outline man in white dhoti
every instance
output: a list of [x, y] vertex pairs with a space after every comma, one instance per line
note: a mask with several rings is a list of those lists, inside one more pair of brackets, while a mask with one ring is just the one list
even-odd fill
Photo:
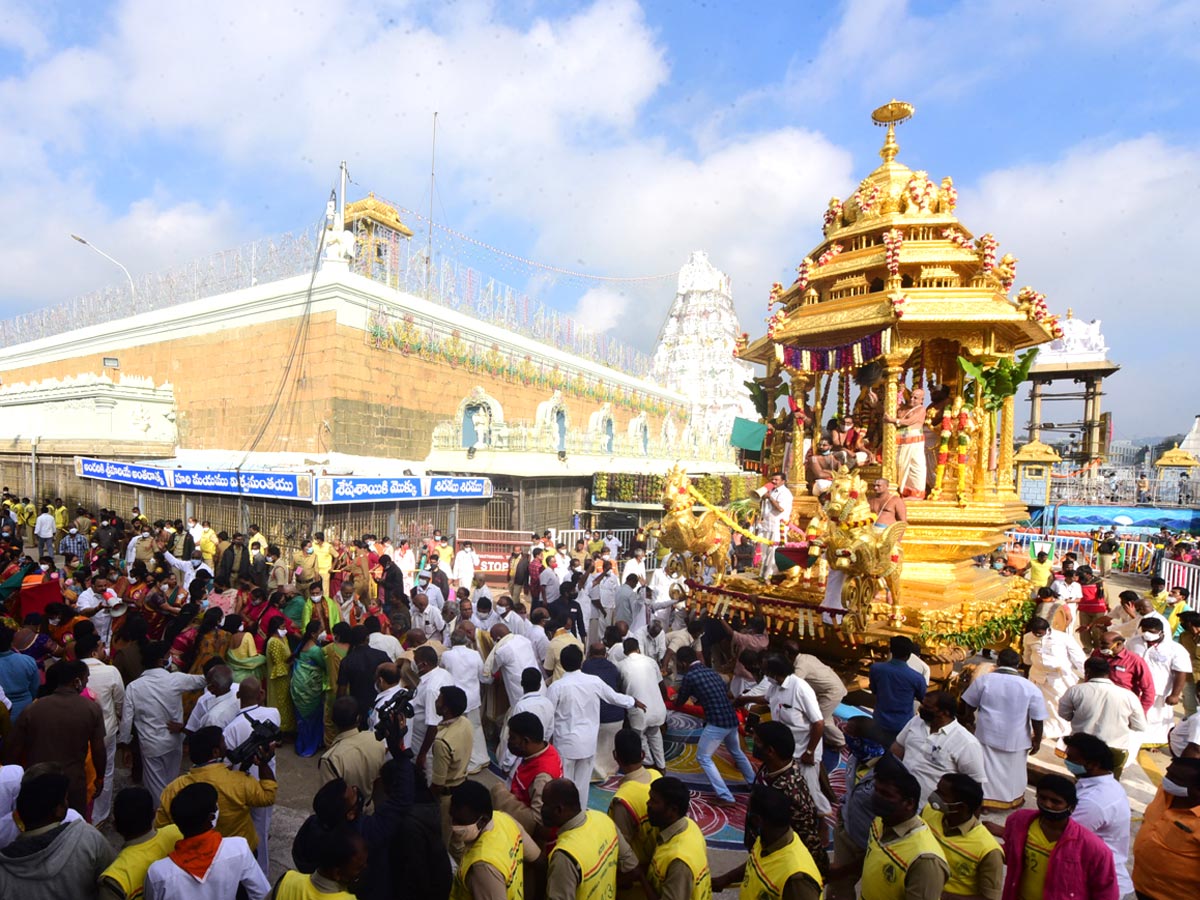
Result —
[[781, 541], [781, 526], [790, 520], [793, 506], [793, 496], [785, 483], [785, 475], [781, 472], [776, 472], [771, 475], [769, 482], [758, 490], [761, 497], [758, 531], [761, 536], [771, 541], [770, 545], [763, 545], [763, 559], [761, 573], [764, 578], [769, 577], [777, 572], [773, 546]]
[[640, 640], [636, 637], [627, 637], [622, 644], [626, 655], [617, 665], [621, 676], [621, 687], [624, 693], [642, 702], [645, 710], [635, 708], [628, 713], [629, 727], [638, 733], [641, 739], [645, 757], [653, 767], [665, 772], [666, 766], [661, 729], [666, 720], [666, 709], [661, 688], [662, 674], [658, 664], [651, 658], [643, 653]]
[[764, 667], [766, 676], [770, 682], [766, 697], [772, 720], [780, 722], [790, 729], [795, 740], [795, 767], [804, 779], [819, 814], [824, 816], [833, 811], [830, 802], [821, 790], [819, 768], [822, 755], [822, 740], [824, 732], [824, 717], [820, 709], [815, 692], [805, 681], [795, 675], [787, 659], [777, 654], [768, 658]]
[[1059, 701], [1068, 689], [1079, 681], [1085, 659], [1082, 648], [1065, 633], [1051, 629], [1048, 621], [1042, 618], [1033, 618], [1030, 623], [1030, 631], [1023, 636], [1023, 661], [1030, 667], [1029, 680], [1041, 690], [1046, 708], [1044, 732], [1046, 738], [1056, 741], [1070, 732], [1070, 727], [1058, 714]]
[[899, 493], [901, 497], [924, 498], [927, 485], [927, 463], [925, 449], [924, 425], [926, 413], [924, 406], [924, 390], [918, 386], [913, 388], [908, 403], [901, 407], [895, 417], [884, 416], [884, 420], [897, 426], [897, 457]]
[[1041, 690], [1019, 674], [1020, 656], [1015, 650], [1007, 649], [997, 655], [997, 668], [972, 682], [961, 699], [975, 718], [975, 736], [981, 745], [985, 775], [984, 794], [985, 805], [992, 808], [1011, 809], [1023, 804], [1028, 777], [1026, 760], [1030, 754], [1036, 754], [1043, 739], [1043, 727], [1048, 711]]
[[143, 674], [128, 685], [122, 710], [118, 740], [120, 746], [127, 748], [131, 741], [133, 729], [137, 730], [143, 761], [143, 785], [150, 793], [156, 805], [164, 788], [180, 774], [184, 726], [182, 694], [205, 689], [206, 676], [167, 671], [164, 667], [169, 649], [165, 641], [150, 643], [144, 652], [146, 668]]
[[1161, 618], [1146, 616], [1139, 624], [1139, 633], [1128, 641], [1127, 649], [1144, 660], [1150, 669], [1155, 689], [1154, 703], [1146, 713], [1147, 728], [1142, 737], [1142, 746], [1159, 746], [1167, 744], [1169, 733], [1175, 722], [1175, 705], [1181, 702], [1184, 686], [1192, 676], [1192, 663], [1186, 649], [1166, 635]]

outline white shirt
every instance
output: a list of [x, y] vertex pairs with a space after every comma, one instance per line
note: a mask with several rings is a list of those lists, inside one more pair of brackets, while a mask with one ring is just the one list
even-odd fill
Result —
[[449, 672], [454, 679], [455, 684], [465, 692], [467, 699], [466, 712], [479, 709], [481, 702], [480, 684], [483, 672], [483, 661], [478, 651], [470, 646], [451, 646], [441, 655], [440, 666]]
[[246, 840], [240, 837], [224, 837], [202, 881], [180, 868], [169, 856], [150, 864], [143, 887], [145, 900], [228, 900], [235, 897], [239, 885], [244, 886], [251, 900], [264, 900], [271, 888]]
[[627, 656], [617, 664], [620, 673], [622, 690], [628, 695], [642, 702], [646, 707], [645, 711], [634, 708], [629, 713], [630, 726], [638, 731], [660, 726], [666, 722], [666, 709], [659, 686], [662, 678], [660, 669], [654, 661], [641, 653], [635, 653]]
[[[224, 730], [241, 712], [240, 701], [235, 690], [231, 689], [223, 695], [216, 697], [212, 697], [211, 701], [206, 707], [201, 718], [196, 727], [218, 727]], [[193, 720], [189, 719], [189, 730], [193, 730], [191, 726]]]
[[374, 632], [368, 636], [368, 644], [371, 648], [379, 650], [387, 654], [393, 663], [406, 656], [400, 641], [393, 635]]
[[35, 536], [42, 538], [52, 538], [56, 532], [55, 518], [53, 514], [42, 512], [35, 521], [34, 530]]
[[454, 558], [451, 579], [458, 581], [460, 586], [469, 587], [474, 577], [475, 571], [479, 564], [479, 558], [473, 549], [462, 549], [457, 552]]
[[601, 701], [627, 709], [634, 706], [634, 698], [613, 691], [600, 677], [577, 671], [566, 672], [546, 689], [546, 695], [555, 705], [554, 732], [556, 736], [555, 745], [561, 756], [568, 759], [585, 759], [594, 756], [599, 733]]
[[188, 526], [187, 529], [188, 533], [192, 536], [195, 546], [198, 548], [204, 531], [203, 526], [199, 523], [195, 523]]
[[[761, 502], [760, 530], [763, 535], [776, 542], [779, 540], [781, 523], [790, 520], [793, 504], [793, 495], [784, 483], [770, 489], [764, 496]], [[770, 501], [772, 499], [782, 507], [777, 511]]]
[[534, 653], [538, 660], [544, 660], [548, 649], [549, 642], [549, 638], [544, 627], [527, 622], [526, 625], [525, 635], [530, 641], [533, 647]]
[[549, 605], [559, 598], [561, 591], [561, 578], [559, 577], [557, 569], [546, 566], [539, 575], [538, 579], [542, 592], [542, 599], [545, 604]]
[[541, 672], [541, 665], [530, 640], [521, 634], [511, 633], [496, 643], [483, 665], [479, 678], [486, 683], [492, 683], [497, 672], [501, 675], [510, 703], [514, 703], [516, 698], [522, 697], [521, 676], [526, 668], [533, 668]]
[[599, 592], [599, 600], [604, 610], [609, 611], [615, 610], [617, 602], [617, 595], [621, 585], [621, 581], [616, 576], [614, 572], [610, 572], [600, 577], [598, 586]]
[[[1189, 744], [1200, 744], [1200, 713], [1185, 717], [1169, 734], [1169, 745], [1172, 757], [1181, 757]], [[4, 770], [0, 770], [0, 779], [2, 779]]]
[[107, 589], [98, 595], [91, 587], [77, 595], [76, 607], [81, 611], [85, 611], [100, 608], [94, 615], [90, 617], [98, 635], [103, 643], [107, 646], [111, 630], [112, 617], [107, 608], [117, 602], [118, 598], [114, 591]]
[[1077, 805], [1070, 817], [1102, 839], [1113, 853], [1118, 885], [1118, 896], [1123, 897], [1135, 891], [1127, 866], [1131, 843], [1131, 820], [1129, 796], [1112, 774], [1102, 776], [1080, 777], [1076, 778]]
[[404, 689], [403, 683], [398, 683], [378, 692], [375, 698], [371, 711], [368, 715], [367, 725], [369, 729], [374, 729], [379, 721], [379, 712], [393, 697]]
[[[9, 816], [11, 822], [11, 815], [15, 809], [15, 805], [24, 772], [22, 765], [8, 764], [0, 768], [0, 816]], [[8, 844], [0, 844], [0, 849]], [[16, 833], [14, 824], [14, 839]]]
[[982, 749], [978, 740], [955, 719], [935, 733], [918, 715], [908, 722], [895, 740], [904, 749], [903, 764], [918, 781], [921, 787], [920, 806], [924, 805], [929, 795], [936, 787], [938, 781], [943, 775], [956, 772], [968, 775], [980, 784], [985, 785], [987, 781], [984, 768]]
[[1030, 680], [1038, 684], [1045, 682], [1049, 678], [1066, 678], [1073, 683], [1078, 680], [1085, 661], [1085, 657], [1080, 646], [1065, 633], [1050, 628], [1043, 637], [1039, 638], [1028, 632], [1022, 638], [1024, 663], [1030, 666]]
[[422, 611], [414, 607], [411, 614], [411, 623], [413, 628], [422, 629], [428, 639], [444, 642], [443, 637], [445, 629], [445, 622], [440, 611], [431, 603]]
[[1069, 687], [1059, 702], [1058, 711], [1062, 718], [1072, 723], [1072, 733], [1086, 733], [1094, 735], [1112, 746], [1122, 747], [1131, 731], [1145, 731], [1147, 725], [1141, 702], [1133, 692], [1115, 684], [1108, 678], [1094, 678]]
[[609, 551], [614, 561], [619, 557], [620, 551], [622, 544], [614, 535], [604, 537], [603, 542], [605, 546]]
[[[787, 725], [792, 732], [795, 740], [794, 756], [798, 758], [807, 751], [812, 728], [816, 723], [824, 721], [815, 693], [807, 683], [793, 674], [777, 685], [772, 680], [767, 690], [767, 699], [772, 719]], [[821, 757], [821, 744], [819, 741], [814, 752], [817, 759]]]
[[998, 669], [984, 675], [972, 683], [962, 696], [963, 702], [977, 709], [975, 736], [980, 743], [997, 750], [1006, 751], [1026, 750], [1032, 746], [1030, 721], [1044, 721], [1047, 713], [1045, 701], [1039, 688], [1013, 670]]
[[[425, 593], [429, 601], [428, 606], [440, 612], [444, 610], [445, 602], [445, 598], [438, 586], [429, 581], [419, 581], [419, 591]], [[415, 607], [413, 607], [414, 612], [415, 614]]]
[[639, 580], [639, 584], [646, 584], [646, 568], [644, 558], [640, 561], [635, 557], [628, 559], [623, 568], [620, 580], [622, 583], [626, 581], [630, 575], [636, 575]]
[[1068, 602], [1079, 602], [1082, 598], [1082, 588], [1077, 580], [1069, 584], [1064, 579], [1057, 579], [1052, 581], [1050, 586], [1053, 593], [1061, 600]]
[[1168, 695], [1173, 674], [1179, 672], [1192, 673], [1192, 664], [1188, 653], [1180, 644], [1166, 637], [1157, 644], [1151, 644], [1145, 641], [1140, 632], [1127, 642], [1127, 650], [1145, 660], [1153, 677], [1156, 695], [1156, 701]]
[[651, 659], [657, 664], [661, 664], [666, 654], [667, 642], [665, 629], [660, 631], [657, 637], [651, 636], [648, 628], [639, 628], [632, 631], [632, 636], [638, 639], [641, 648], [641, 652]]
[[[223, 735], [227, 749], [234, 749], [244, 742], [251, 735], [253, 726], [251, 720], [259, 722], [270, 722], [277, 726], [282, 725], [279, 710], [273, 707], [263, 706], [256, 704], [239, 710], [224, 729]], [[275, 764], [272, 758], [269, 768], [273, 774], [275, 770]], [[230, 763], [230, 769], [235, 767]]]
[[125, 700], [125, 688], [119, 670], [94, 658], [88, 658], [84, 660], [89, 669], [88, 688], [95, 696], [103, 712], [106, 738], [111, 739], [117, 736], [120, 726], [122, 712]]
[[931, 674], [931, 669], [916, 653], [912, 653], [907, 660], [908, 667], [922, 676], [928, 686]]
[[543, 739], [548, 742], [552, 742], [554, 733], [555, 704], [540, 690], [536, 692], [524, 693], [512, 708], [510, 716], [523, 712], [530, 712], [536, 715], [542, 723], [543, 729]]
[[412, 590], [413, 584], [413, 579], [416, 563], [415, 552], [410, 548], [399, 554], [398, 558], [393, 556], [394, 561], [401, 570], [404, 588], [406, 594]]
[[183, 723], [182, 694], [204, 689], [206, 684], [204, 675], [192, 675], [155, 668], [146, 671], [127, 686], [121, 718], [119, 743], [129, 744], [133, 727], [136, 723], [141, 748], [144, 755], [150, 757], [164, 756], [174, 751], [182, 742], [182, 734], [171, 734], [167, 728], [169, 722]]
[[409, 724], [411, 742], [409, 746], [414, 753], [419, 753], [429, 725], [440, 725], [441, 717], [436, 713], [435, 703], [441, 688], [447, 686], [456, 686], [454, 679], [447, 670], [437, 667], [422, 675], [414, 694], [413, 705], [415, 714]]

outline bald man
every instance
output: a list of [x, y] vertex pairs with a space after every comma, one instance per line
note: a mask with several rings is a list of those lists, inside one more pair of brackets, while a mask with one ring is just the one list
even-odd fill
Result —
[[[624, 726], [625, 709], [616, 705], [600, 702], [600, 724], [594, 762], [594, 777], [604, 781], [616, 774], [617, 767], [613, 752], [613, 743], [617, 732]], [[598, 677], [618, 694], [622, 692], [620, 668], [607, 656], [607, 647], [600, 641], [589, 644], [588, 654], [581, 668], [582, 672]]]
[[[245, 679], [238, 687], [239, 713], [224, 727], [224, 739], [227, 748], [231, 750], [239, 746], [251, 735], [254, 723], [271, 723], [278, 728], [281, 723], [279, 709], [262, 705], [265, 693], [259, 679], [252, 676]], [[269, 848], [268, 843], [270, 827], [274, 806], [251, 808], [250, 813], [258, 837], [257, 860], [264, 874], [269, 876]], [[271, 777], [275, 779], [275, 763], [273, 758], [269, 765]]]

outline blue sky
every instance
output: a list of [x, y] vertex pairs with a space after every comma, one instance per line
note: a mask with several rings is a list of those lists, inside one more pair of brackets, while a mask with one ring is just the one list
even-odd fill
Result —
[[[1106, 398], [1120, 437], [1185, 430], [1200, 404], [1190, 404], [1191, 350], [1198, 336], [1191, 265], [1200, 236], [1200, 158], [1194, 112], [1200, 99], [1200, 4], [1163, 2], [787, 3], [445, 3], [263, 2], [55, 4], [0, 0], [0, 183], [10, 212], [0, 225], [0, 314], [48, 305], [118, 280], [112, 266], [66, 238], [78, 231], [141, 274], [317, 220], [340, 159], [348, 159], [357, 195], [369, 189], [414, 209], [428, 203], [429, 120], [439, 111], [439, 219], [492, 245], [555, 265], [613, 275], [672, 272], [701, 247], [731, 275], [744, 330], [761, 333], [766, 289], [789, 274], [816, 240], [827, 199], [846, 195], [875, 164], [882, 133], [868, 123], [869, 110], [894, 96], [914, 102], [918, 116], [900, 129], [901, 161], [938, 179], [951, 174], [960, 190], [960, 215], [973, 232], [992, 231], [1021, 260], [1017, 281], [1045, 291], [1053, 308], [1103, 320], [1113, 359], [1125, 365]], [[648, 349], [674, 292], [670, 280], [615, 292], [573, 280], [548, 285], [496, 260], [497, 276], [540, 291], [547, 301]]]

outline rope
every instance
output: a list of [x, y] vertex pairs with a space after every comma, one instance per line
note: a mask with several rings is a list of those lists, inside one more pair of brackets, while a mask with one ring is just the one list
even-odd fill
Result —
[[714, 505], [693, 487], [689, 484], [687, 489], [689, 495], [701, 505], [710, 511], [714, 512], [721, 521], [735, 531], [755, 542], [761, 544], [774, 546], [777, 542], [757, 535], [743, 528], [723, 510]]

